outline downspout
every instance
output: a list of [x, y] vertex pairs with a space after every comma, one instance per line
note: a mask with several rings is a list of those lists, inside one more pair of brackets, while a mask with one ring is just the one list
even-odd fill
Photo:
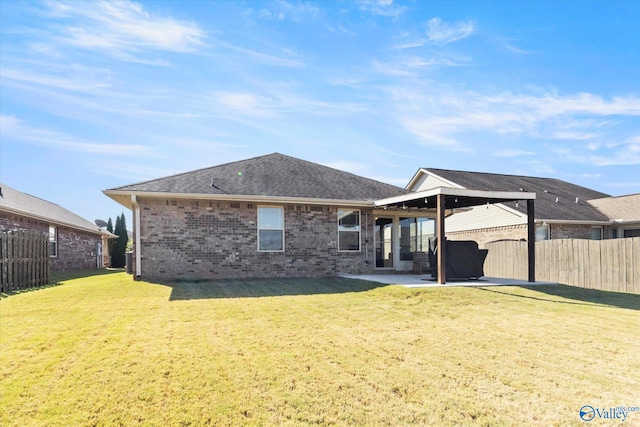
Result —
[[135, 249], [136, 265], [136, 270], [135, 275], [138, 280], [141, 276], [141, 263], [140, 222], [140, 208], [137, 201], [135, 194], [131, 194], [131, 200], [133, 209]]

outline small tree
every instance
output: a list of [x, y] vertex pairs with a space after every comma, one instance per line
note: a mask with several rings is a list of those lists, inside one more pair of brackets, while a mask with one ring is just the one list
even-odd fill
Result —
[[[108, 239], [108, 246], [107, 251], [110, 258], [113, 254], [113, 249], [115, 244], [115, 240], [113, 239]], [[110, 233], [114, 233], [114, 230], [112, 221], [111, 217], [109, 217], [106, 228]]]
[[114, 232], [118, 237], [115, 241], [112, 252], [111, 259], [112, 266], [116, 268], [121, 268], [125, 267], [126, 263], [126, 258], [125, 253], [128, 240], [128, 234], [126, 228], [126, 220], [123, 212], [122, 215], [116, 218], [116, 223]]

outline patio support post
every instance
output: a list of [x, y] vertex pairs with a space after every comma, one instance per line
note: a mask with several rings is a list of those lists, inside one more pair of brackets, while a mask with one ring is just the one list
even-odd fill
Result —
[[535, 232], [534, 215], [535, 211], [534, 206], [534, 199], [527, 199], [527, 233], [528, 237], [527, 241], [528, 243], [528, 282], [536, 282], [535, 275], [535, 241], [536, 237]]
[[437, 194], [437, 220], [436, 225], [437, 229], [436, 233], [437, 241], [437, 266], [438, 284], [446, 284], [446, 260], [445, 251], [446, 247], [445, 226], [445, 194]]

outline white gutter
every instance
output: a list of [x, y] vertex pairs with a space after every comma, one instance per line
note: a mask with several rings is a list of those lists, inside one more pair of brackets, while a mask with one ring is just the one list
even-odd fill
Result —
[[135, 273], [137, 278], [141, 278], [141, 248], [140, 241], [141, 243], [140, 232], [140, 208], [137, 202], [135, 194], [131, 194], [131, 201], [133, 209], [134, 227], [135, 250], [136, 262], [136, 271]]
[[103, 193], [129, 208], [130, 207], [118, 200], [118, 196], [122, 196], [158, 198], [187, 199], [226, 201], [232, 201], [258, 203], [293, 204], [326, 205], [352, 207], [370, 207], [374, 204], [372, 200], [355, 200], [290, 197], [246, 195], [188, 193], [155, 192], [139, 191], [105, 190]]
[[616, 222], [612, 220], [606, 221], [600, 221], [578, 220], [568, 220], [546, 219], [535, 219], [534, 221], [535, 223], [558, 224], [564, 224], [587, 225], [599, 225], [603, 226], [616, 224]]
[[615, 219], [611, 222], [615, 225], [625, 225], [636, 224], [640, 224], [640, 219], [632, 220]]

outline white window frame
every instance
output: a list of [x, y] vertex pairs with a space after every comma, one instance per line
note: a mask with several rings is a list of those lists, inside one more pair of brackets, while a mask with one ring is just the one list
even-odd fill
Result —
[[[257, 206], [257, 248], [258, 252], [284, 252], [285, 248], [284, 217], [284, 206], [274, 206], [266, 205], [264, 206]], [[261, 231], [280, 231], [282, 240], [282, 249], [261, 249], [260, 234]], [[261, 227], [261, 217], [260, 212], [262, 209], [266, 209], [279, 210], [281, 223], [282, 224], [281, 228], [277, 228]]]
[[[362, 218], [360, 209], [338, 209], [337, 214], [338, 241], [338, 252], [351, 253], [361, 252], [361, 224]], [[358, 249], [340, 249], [340, 232], [358, 232]], [[348, 212], [352, 213], [357, 212], [358, 216], [358, 223], [355, 229], [342, 229], [340, 223], [341, 218], [351, 214], [344, 215], [340, 214], [343, 212]]]
[[[58, 256], [58, 227], [50, 224], [49, 229], [49, 244], [50, 252], [49, 254], [50, 258], [57, 258]], [[53, 243], [54, 253], [51, 253], [51, 248]]]

